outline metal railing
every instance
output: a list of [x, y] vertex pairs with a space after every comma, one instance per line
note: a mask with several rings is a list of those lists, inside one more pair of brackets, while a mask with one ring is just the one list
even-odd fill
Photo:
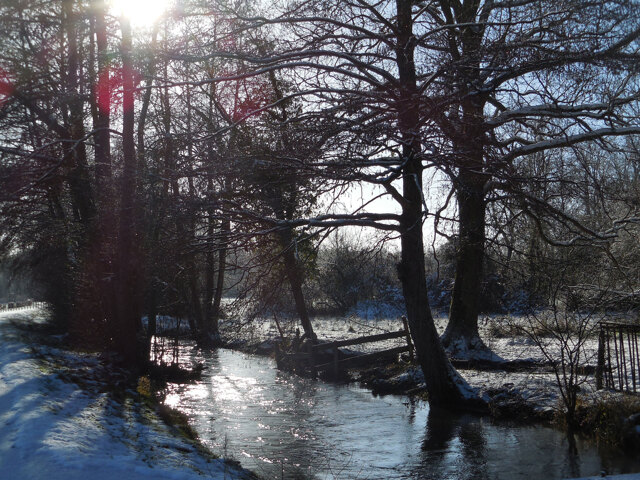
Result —
[[598, 360], [596, 371], [596, 385], [598, 389], [604, 388], [617, 391], [637, 393], [640, 389], [640, 324], [626, 324], [606, 322], [601, 322], [599, 335]]
[[34, 301], [32, 300], [26, 300], [28, 301], [16, 302], [0, 303], [0, 312], [4, 311], [15, 310], [19, 310], [31, 308], [41, 308], [45, 306], [45, 302]]

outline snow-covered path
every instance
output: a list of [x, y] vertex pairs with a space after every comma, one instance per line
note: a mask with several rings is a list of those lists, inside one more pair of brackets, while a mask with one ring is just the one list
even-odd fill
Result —
[[72, 362], [75, 367], [89, 371], [98, 365], [97, 357], [91, 355], [71, 353], [45, 346], [38, 346], [38, 354], [45, 357], [46, 361], [38, 360], [34, 351], [25, 341], [24, 332], [12, 325], [11, 321], [31, 321], [42, 314], [36, 310], [0, 313], [0, 478], [4, 480], [27, 480], [36, 479], [59, 480], [148, 479], [175, 479], [186, 480], [207, 478], [218, 480], [252, 477], [225, 461], [207, 457], [199, 452], [196, 446], [185, 439], [176, 435], [147, 407], [130, 399], [119, 400], [103, 390], [91, 376], [87, 375], [85, 388], [67, 380], [53, 367], [58, 363], [62, 365]]

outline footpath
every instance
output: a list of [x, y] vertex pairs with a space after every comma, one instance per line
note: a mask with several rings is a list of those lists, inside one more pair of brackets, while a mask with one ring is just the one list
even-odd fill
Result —
[[20, 325], [43, 323], [44, 311], [34, 308], [20, 311], [5, 311], [0, 313], [0, 477], [4, 480], [78, 480], [149, 479], [192, 480], [206, 478], [212, 480], [251, 479], [256, 477], [232, 463], [215, 457], [201, 448], [198, 443], [177, 434], [175, 428], [167, 425], [158, 417], [152, 407], [136, 399], [136, 392], [115, 395], [112, 386], [96, 373], [103, 368], [98, 355], [72, 352], [54, 346], [37, 343], [37, 336]]

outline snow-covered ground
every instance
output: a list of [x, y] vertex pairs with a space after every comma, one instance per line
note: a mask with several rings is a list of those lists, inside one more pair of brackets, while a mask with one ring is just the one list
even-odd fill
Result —
[[[545, 362], [546, 360], [539, 347], [530, 339], [523, 335], [505, 335], [497, 336], [491, 333], [495, 325], [525, 321], [520, 317], [485, 317], [480, 320], [479, 325], [480, 334], [485, 344], [497, 357], [511, 361]], [[404, 327], [400, 318], [380, 318], [368, 320], [352, 315], [344, 318], [334, 317], [316, 317], [312, 319], [314, 330], [320, 339], [328, 341], [340, 340], [400, 330]], [[221, 328], [226, 339], [236, 335], [253, 343], [277, 338], [279, 333], [276, 322], [269, 318], [261, 321], [257, 320], [252, 324], [245, 324], [239, 321], [232, 322], [226, 321], [221, 322]], [[349, 347], [354, 350], [371, 351], [394, 347], [404, 344], [404, 338]], [[595, 365], [598, 343], [595, 336], [586, 340], [584, 347], [584, 363]], [[280, 326], [286, 335], [291, 337], [299, 326], [296, 318], [280, 318]], [[447, 317], [438, 315], [434, 320], [439, 333], [443, 333], [447, 324]], [[168, 330], [175, 326], [177, 321], [165, 316], [164, 321]], [[559, 345], [549, 344], [549, 351], [553, 354], [557, 354]], [[180, 323], [184, 329], [186, 322]]]
[[132, 479], [164, 479], [187, 480], [206, 478], [215, 480], [253, 478], [232, 464], [206, 454], [194, 443], [178, 435], [158, 418], [151, 408], [136, 400], [136, 395], [112, 395], [113, 388], [103, 380], [104, 375], [95, 375], [102, 365], [96, 355], [71, 352], [38, 343], [31, 345], [33, 339], [24, 331], [15, 327], [11, 322], [41, 322], [45, 312], [32, 309], [15, 312], [0, 312], [0, 477], [4, 480], [84, 480], [88, 477], [93, 480]]
[[640, 480], [640, 474], [625, 474], [621, 475], [605, 475], [588, 477], [584, 477], [576, 479], [566, 479], [569, 480], [602, 480], [604, 477], [608, 480]]

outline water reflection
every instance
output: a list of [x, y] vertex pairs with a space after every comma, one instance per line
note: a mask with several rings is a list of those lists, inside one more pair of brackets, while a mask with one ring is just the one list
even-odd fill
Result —
[[482, 419], [468, 415], [456, 416], [447, 411], [434, 407], [429, 410], [427, 421], [426, 430], [422, 444], [421, 464], [415, 466], [411, 479], [433, 478], [433, 472], [439, 472], [442, 478], [475, 479], [484, 479], [489, 478], [486, 459], [486, 435]]
[[170, 386], [166, 400], [189, 415], [203, 442], [219, 454], [233, 457], [266, 479], [507, 479], [560, 478], [598, 474], [604, 466], [616, 472], [640, 471], [640, 461], [612, 456], [601, 456], [594, 446], [576, 440], [577, 454], [571, 454], [568, 441], [560, 432], [549, 428], [495, 424], [488, 419], [469, 415], [454, 415], [447, 411], [429, 407], [427, 403], [394, 396], [377, 398], [357, 387], [327, 384], [278, 372], [270, 360], [225, 350], [201, 354], [196, 349], [184, 348], [182, 360], [202, 362], [207, 366], [202, 382], [192, 385]]

